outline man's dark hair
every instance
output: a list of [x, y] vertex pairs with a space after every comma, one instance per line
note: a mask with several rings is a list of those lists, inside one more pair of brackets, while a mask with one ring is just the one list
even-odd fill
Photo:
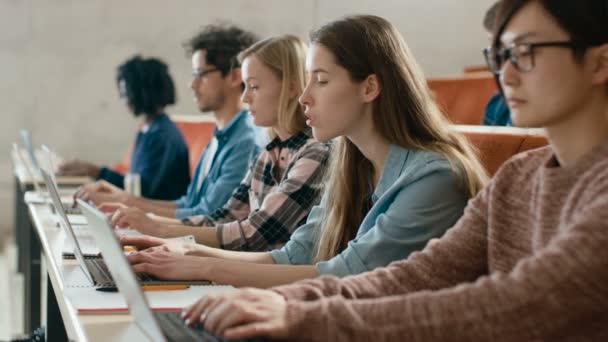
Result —
[[483, 22], [484, 28], [489, 32], [493, 32], [494, 30], [497, 13], [501, 2], [497, 1], [486, 11]]
[[223, 25], [208, 25], [203, 28], [202, 31], [183, 44], [189, 56], [200, 50], [206, 50], [206, 63], [215, 66], [221, 71], [224, 77], [233, 68], [240, 67], [240, 63], [237, 59], [238, 54], [250, 46], [258, 40], [258, 37], [252, 33], [235, 26], [221, 24]]
[[[605, 27], [608, 22], [608, 0], [563, 1], [549, 0], [538, 0], [542, 6], [570, 36], [572, 41], [576, 43], [578, 47], [574, 49], [575, 56], [578, 61], [581, 61], [587, 48], [591, 46], [595, 46], [608, 43], [608, 29]], [[500, 35], [503, 33], [511, 19], [527, 4], [533, 0], [501, 0], [499, 9], [496, 15], [496, 24], [494, 28], [494, 42], [493, 46], [497, 49], [500, 44]]]
[[117, 74], [116, 78], [117, 84], [123, 80], [125, 84], [124, 94], [120, 95], [126, 97], [135, 117], [143, 113], [149, 116], [154, 116], [167, 105], [174, 104], [176, 99], [174, 83], [169, 73], [167, 65], [161, 60], [154, 58], [144, 59], [138, 55], [131, 58], [117, 68]]

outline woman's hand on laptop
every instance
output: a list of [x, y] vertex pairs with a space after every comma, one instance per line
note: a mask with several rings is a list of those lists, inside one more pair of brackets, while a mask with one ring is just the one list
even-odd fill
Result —
[[97, 206], [99, 210], [107, 214], [113, 214], [119, 209], [126, 209], [129, 207], [128, 206], [122, 203], [118, 202], [104, 202]]
[[139, 251], [145, 250], [153, 247], [161, 246], [169, 242], [168, 240], [161, 238], [145, 235], [131, 236], [133, 235], [123, 235], [119, 237], [119, 241], [122, 246], [131, 246], [135, 247]]
[[188, 325], [192, 325], [197, 322], [202, 322], [207, 330], [214, 334], [231, 339], [237, 339], [263, 336], [279, 339], [286, 338], [288, 333], [287, 314], [287, 303], [283, 296], [273, 291], [247, 288], [231, 292], [206, 295], [190, 307], [184, 309], [182, 316]]
[[159, 236], [163, 229], [162, 224], [150, 218], [140, 209], [132, 207], [130, 208], [121, 208], [116, 210], [112, 216], [111, 222], [113, 226], [121, 228], [128, 228], [134, 229], [145, 235]]
[[148, 253], [159, 252], [167, 252], [179, 255], [186, 255], [190, 250], [191, 244], [178, 241], [173, 241], [156, 237], [145, 235], [140, 236], [124, 236], [120, 237], [120, 243], [124, 246], [133, 246], [139, 251], [143, 251]]
[[91, 201], [98, 205], [107, 202], [119, 202], [128, 205], [131, 195], [125, 191], [104, 180], [101, 180], [81, 186], [74, 195], [75, 198], [80, 198], [86, 201]]
[[135, 272], [141, 272], [146, 273], [163, 280], [206, 280], [207, 272], [205, 262], [206, 258], [194, 256], [187, 256], [169, 252], [161, 251], [149, 252], [143, 251], [130, 254], [126, 257], [132, 265]]

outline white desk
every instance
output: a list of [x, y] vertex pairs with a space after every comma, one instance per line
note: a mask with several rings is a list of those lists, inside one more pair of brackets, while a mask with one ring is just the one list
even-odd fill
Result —
[[[133, 322], [132, 318], [128, 312], [120, 314], [89, 313], [79, 314], [77, 307], [85, 301], [104, 299], [110, 302], [120, 301], [126, 307], [120, 293], [100, 292], [91, 287], [81, 287], [90, 286], [84, 274], [75, 260], [62, 260], [61, 251], [65, 238], [65, 233], [57, 227], [50, 208], [49, 204], [27, 204], [35, 231], [40, 240], [43, 264], [42, 272], [47, 274], [46, 281], [43, 285], [42, 300], [46, 305], [43, 311], [43, 325], [46, 325], [48, 340], [66, 340], [66, 335], [70, 340], [83, 341], [136, 341], [145, 340], [145, 336]], [[182, 307], [193, 302], [206, 293], [226, 291], [233, 287], [202, 287], [192, 287], [179, 295], [180, 301], [176, 301], [175, 307]], [[155, 291], [145, 293], [152, 307], [178, 293], [172, 292]]]
[[[29, 160], [20, 158], [17, 154], [11, 151], [11, 158], [13, 165], [13, 171], [15, 182], [14, 194], [15, 198], [15, 207], [14, 211], [15, 219], [15, 238], [18, 249], [18, 272], [24, 275], [24, 291], [23, 295], [24, 303], [24, 315], [23, 319], [25, 332], [29, 332], [41, 325], [39, 313], [41, 308], [40, 294], [41, 274], [40, 246], [37, 235], [34, 231], [29, 215], [27, 206], [24, 201], [24, 196], [26, 192], [34, 189], [34, 181], [40, 183], [41, 179], [33, 179], [31, 173], [26, 170], [29, 165]], [[74, 187], [92, 181], [89, 177], [57, 177], [58, 184], [63, 187]], [[55, 158], [56, 161], [61, 158]]]

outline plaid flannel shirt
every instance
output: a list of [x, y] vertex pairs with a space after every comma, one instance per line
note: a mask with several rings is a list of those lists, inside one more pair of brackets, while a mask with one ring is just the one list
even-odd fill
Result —
[[222, 249], [245, 251], [266, 251], [282, 247], [289, 239], [291, 235], [300, 225], [304, 224], [309, 213], [313, 206], [319, 203], [322, 194], [323, 182], [327, 168], [331, 144], [318, 142], [312, 138], [311, 129], [297, 133], [283, 142], [277, 137], [266, 146], [251, 166], [246, 176], [223, 207], [208, 215], [193, 216], [182, 221], [186, 224], [200, 226], [215, 226], [217, 230], [217, 237]]

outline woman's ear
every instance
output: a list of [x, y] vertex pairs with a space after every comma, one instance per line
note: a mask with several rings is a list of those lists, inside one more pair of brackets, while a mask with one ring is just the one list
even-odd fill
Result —
[[376, 74], [370, 74], [363, 82], [363, 101], [367, 103], [373, 102], [380, 94], [381, 90], [381, 85], [378, 78]]
[[593, 74], [593, 84], [606, 85], [608, 84], [608, 43], [602, 45], [595, 48], [594, 49], [595, 60]]

